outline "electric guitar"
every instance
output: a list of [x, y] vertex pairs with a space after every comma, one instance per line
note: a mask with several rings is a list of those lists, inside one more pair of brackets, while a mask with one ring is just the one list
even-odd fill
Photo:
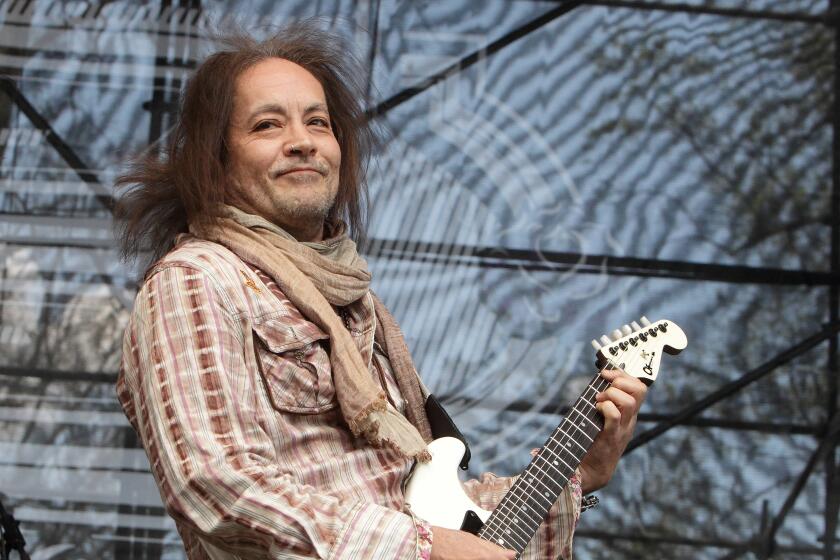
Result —
[[[466, 449], [459, 439], [452, 437], [438, 438], [427, 446], [433, 460], [427, 463], [417, 463], [406, 486], [406, 502], [414, 514], [433, 525], [464, 530], [521, 554], [533, 537], [603, 426], [603, 418], [595, 407], [595, 395], [610, 385], [599, 373], [591, 381], [565, 417], [517, 480], [492, 512], [479, 508], [465, 493], [458, 477], [458, 468]], [[656, 379], [663, 353], [677, 354], [688, 345], [686, 335], [675, 323], [663, 320], [652, 323], [642, 316], [639, 323], [634, 322], [614, 331], [611, 338], [605, 335], [592, 343], [597, 353], [596, 366], [600, 369], [618, 367], [649, 385]]]

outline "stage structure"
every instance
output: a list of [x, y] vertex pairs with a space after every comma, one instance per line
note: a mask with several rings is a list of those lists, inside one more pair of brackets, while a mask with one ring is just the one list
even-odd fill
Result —
[[46, 558], [183, 559], [178, 533], [162, 506], [145, 456], [114, 397], [123, 330], [144, 266], [121, 263], [112, 230], [113, 183], [129, 155], [160, 148], [170, 132], [184, 79], [213, 45], [213, 35], [237, 25], [258, 35], [290, 20], [314, 16], [349, 40], [369, 68], [368, 114], [384, 139], [371, 170], [372, 215], [367, 253], [377, 290], [399, 319], [426, 382], [441, 397], [473, 445], [471, 472], [518, 473], [592, 373], [594, 357], [587, 341], [643, 315], [677, 321], [689, 335], [689, 350], [666, 362], [642, 412], [636, 438], [597, 508], [582, 514], [574, 547], [578, 558], [839, 558], [840, 471], [838, 397], [838, 333], [840, 322], [839, 0], [653, 0], [547, 1], [514, 0], [415, 2], [406, 0], [171, 2], [0, 0], [0, 452], [0, 501], [19, 521], [30, 555]]

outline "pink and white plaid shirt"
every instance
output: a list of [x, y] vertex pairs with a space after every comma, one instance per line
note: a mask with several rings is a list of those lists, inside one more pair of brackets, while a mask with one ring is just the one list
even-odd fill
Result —
[[[429, 525], [406, 510], [402, 488], [412, 462], [387, 449], [376, 449], [352, 435], [343, 420], [336, 401], [327, 351], [327, 334], [300, 314], [267, 275], [248, 265], [220, 245], [184, 236], [177, 247], [151, 270], [139, 292], [124, 339], [122, 365], [116, 391], [123, 408], [145, 447], [166, 510], [175, 520], [190, 560], [249, 558], [429, 559], [434, 533]], [[580, 512], [580, 484], [574, 476], [523, 558], [571, 558], [572, 534]], [[344, 320], [376, 380], [382, 384], [399, 410], [404, 404], [387, 360], [373, 345], [375, 321], [369, 296], [343, 309]], [[485, 509], [494, 508], [514, 480], [487, 475], [466, 483], [467, 492]]]

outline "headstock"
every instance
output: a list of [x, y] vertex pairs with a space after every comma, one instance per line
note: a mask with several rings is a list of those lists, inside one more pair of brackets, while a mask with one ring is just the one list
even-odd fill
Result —
[[649, 385], [656, 379], [663, 352], [676, 355], [687, 346], [687, 337], [680, 327], [671, 321], [661, 320], [652, 323], [643, 315], [638, 323], [634, 321], [628, 325], [626, 324], [613, 332], [611, 337], [604, 335], [599, 340], [593, 340], [592, 344], [597, 352], [597, 365], [600, 370], [611, 363]]

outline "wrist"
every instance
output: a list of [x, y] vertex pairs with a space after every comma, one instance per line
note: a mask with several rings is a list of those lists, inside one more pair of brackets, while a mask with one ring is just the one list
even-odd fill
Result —
[[578, 468], [578, 476], [580, 483], [582, 495], [586, 495], [601, 489], [609, 482], [609, 478], [600, 477], [589, 471], [582, 465]]

